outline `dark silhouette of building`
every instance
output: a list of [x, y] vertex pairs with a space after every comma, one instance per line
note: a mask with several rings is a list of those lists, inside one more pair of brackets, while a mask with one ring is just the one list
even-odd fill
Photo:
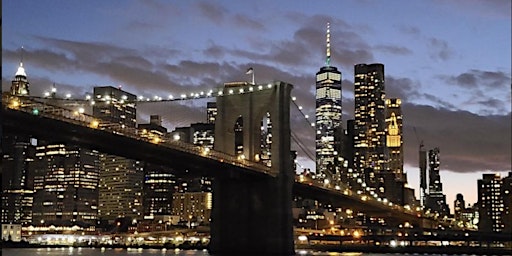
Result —
[[440, 152], [438, 147], [428, 151], [429, 171], [429, 190], [428, 194], [426, 198], [426, 207], [432, 211], [437, 213], [442, 216], [448, 216], [450, 212], [448, 206], [446, 202], [446, 195], [443, 194], [443, 187], [441, 182], [440, 173]]

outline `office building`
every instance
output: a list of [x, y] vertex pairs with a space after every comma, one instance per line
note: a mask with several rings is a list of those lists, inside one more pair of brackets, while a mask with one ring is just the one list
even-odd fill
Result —
[[216, 102], [207, 102], [207, 123], [210, 124], [215, 124], [216, 117], [217, 113], [217, 109]]
[[32, 221], [33, 187], [33, 173], [36, 141], [25, 136], [18, 136], [6, 134], [2, 134], [2, 151], [3, 155], [2, 164], [2, 202], [1, 223], [21, 224], [25, 226], [30, 225]]
[[429, 185], [428, 194], [426, 198], [426, 208], [430, 209], [432, 212], [436, 212], [442, 216], [448, 216], [450, 212], [448, 206], [446, 202], [446, 195], [443, 194], [443, 186], [441, 182], [440, 173], [440, 151], [438, 147], [428, 151], [428, 176], [429, 178], [428, 183]]
[[[154, 165], [146, 162], [144, 166], [143, 197], [143, 207], [144, 219], [149, 219], [151, 220], [158, 219], [162, 216], [171, 215], [172, 209], [172, 195], [175, 189], [176, 181], [171, 168], [162, 166]], [[150, 122], [147, 124], [139, 124], [138, 128], [141, 132], [142, 136], [146, 137], [150, 140], [161, 139], [168, 139], [168, 133], [166, 128], [162, 126], [162, 121], [160, 116], [156, 115], [150, 115]]]
[[507, 177], [503, 178], [498, 174], [483, 174], [483, 178], [478, 180], [478, 190], [479, 200], [478, 204], [479, 208], [479, 219], [478, 228], [480, 232], [487, 233], [512, 233], [510, 209], [511, 211], [511, 200], [512, 172], [509, 172]]
[[340, 169], [339, 157], [341, 156], [341, 139], [343, 135], [342, 120], [342, 101], [341, 103], [342, 92], [341, 88], [342, 82], [341, 72], [335, 67], [330, 64], [331, 59], [330, 44], [330, 25], [327, 23], [326, 48], [326, 59], [325, 64], [316, 74], [316, 120], [315, 124], [316, 130], [316, 177], [322, 180], [329, 179], [339, 181], [340, 177], [339, 171]]
[[[122, 157], [106, 154], [101, 154], [100, 159], [101, 163], [99, 189], [100, 194], [99, 199], [99, 208], [98, 213], [101, 220], [105, 221], [112, 222], [117, 218], [127, 217], [133, 219], [141, 219], [143, 214], [142, 203], [143, 177], [144, 179], [143, 163]], [[136, 96], [121, 89], [109, 86], [103, 87], [94, 87], [94, 92], [95, 104], [93, 107], [93, 115], [100, 120], [99, 127], [110, 127], [118, 129], [136, 129], [136, 108], [135, 106]]]
[[176, 215], [180, 216], [180, 221], [184, 222], [195, 223], [201, 223], [206, 224], [210, 222], [210, 218], [212, 206], [212, 192], [178, 192], [173, 195], [173, 215]]
[[[31, 174], [32, 176], [33, 160], [34, 162], [36, 140], [32, 139], [28, 136], [23, 136], [1, 133], [2, 141], [2, 190], [1, 192], [2, 202], [1, 223], [21, 224], [25, 226], [30, 224], [32, 220], [33, 186]], [[15, 76], [11, 83], [10, 94], [14, 96], [18, 96], [29, 95], [29, 84], [25, 70], [21, 60]]]
[[357, 64], [354, 69], [355, 75], [354, 81], [355, 107], [354, 142], [354, 164], [359, 176], [364, 176], [366, 185], [376, 190], [377, 177], [376, 174], [384, 172], [388, 170], [388, 150], [386, 144], [386, 140], [385, 95], [385, 85], [384, 64]]
[[83, 227], [95, 226], [97, 220], [98, 202], [99, 158], [99, 153], [93, 150], [83, 149], [76, 146], [71, 146], [58, 143], [51, 143], [41, 142], [36, 149], [36, 160], [34, 172], [34, 192], [33, 215], [33, 225], [37, 226], [41, 225], [46, 226], [65, 226], [70, 227], [76, 225]]

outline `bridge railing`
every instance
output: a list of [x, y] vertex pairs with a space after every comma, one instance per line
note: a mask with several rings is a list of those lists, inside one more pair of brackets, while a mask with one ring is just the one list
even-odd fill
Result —
[[42, 99], [35, 99], [24, 96], [13, 96], [7, 93], [2, 93], [3, 107], [32, 114], [38, 116], [45, 117], [95, 129], [99, 129], [119, 135], [160, 145], [166, 147], [193, 154], [218, 161], [264, 173], [271, 175], [270, 168], [265, 165], [236, 157], [228, 154], [203, 147], [187, 143], [177, 140], [173, 140], [163, 136], [153, 137], [152, 138], [143, 136], [142, 130], [134, 128], [127, 127], [117, 124], [110, 123], [87, 114], [80, 110], [73, 110], [46, 102]]

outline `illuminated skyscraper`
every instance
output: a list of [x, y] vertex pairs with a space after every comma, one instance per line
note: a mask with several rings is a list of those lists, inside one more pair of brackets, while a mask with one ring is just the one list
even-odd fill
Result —
[[507, 177], [501, 178], [500, 174], [483, 174], [483, 178], [478, 180], [478, 193], [479, 199], [478, 204], [479, 208], [479, 221], [478, 225], [479, 231], [486, 233], [507, 233], [512, 235], [512, 215], [511, 211], [512, 201], [512, 172], [509, 172]]
[[[339, 168], [338, 157], [341, 156], [341, 139], [343, 134], [342, 127], [342, 104], [341, 99], [342, 93], [341, 86], [342, 80], [341, 73], [337, 68], [330, 65], [331, 56], [330, 49], [330, 25], [327, 23], [326, 48], [326, 65], [320, 68], [320, 71], [316, 73], [316, 165], [316, 172], [321, 178], [334, 178], [339, 179]], [[326, 177], [318, 174], [324, 174], [328, 176]]]
[[499, 174], [483, 174], [483, 178], [478, 180], [479, 212], [479, 224], [478, 222], [479, 231], [484, 232], [500, 232], [504, 229], [503, 214], [503, 207], [504, 205], [502, 192], [503, 182]]
[[[2, 141], [1, 145], [2, 159], [2, 196], [2, 202], [1, 223], [13, 223], [17, 224], [30, 225], [32, 220], [33, 188], [32, 180], [31, 176], [33, 167], [31, 166], [34, 160], [35, 154], [35, 141], [28, 136], [21, 136], [1, 133]], [[23, 64], [21, 61], [10, 89], [11, 95], [29, 95], [29, 85]]]
[[[143, 167], [143, 163], [133, 160], [117, 156], [106, 154], [101, 154], [100, 159], [101, 163], [99, 189], [100, 193], [99, 200], [99, 217], [104, 220], [111, 222], [119, 217], [142, 218], [142, 211]], [[93, 107], [93, 115], [100, 120], [100, 127], [113, 127], [121, 129], [136, 129], [136, 110], [135, 106], [136, 96], [132, 94], [115, 87], [107, 86], [105, 87], [94, 87], [95, 104]]]
[[7, 134], [2, 134], [2, 151], [3, 155], [2, 164], [2, 206], [1, 223], [9, 223], [20, 224], [27, 226], [31, 224], [32, 220], [33, 190], [33, 178], [32, 178], [34, 166], [33, 164], [35, 155], [35, 141], [25, 136], [18, 136]]
[[33, 225], [45, 225], [66, 226], [70, 227], [76, 225], [83, 226], [93, 226], [96, 224], [98, 209], [98, 192], [99, 166], [99, 153], [95, 151], [57, 143], [43, 143], [37, 147], [36, 158], [36, 166], [34, 172], [34, 193], [33, 216]]
[[355, 105], [354, 144], [354, 162], [356, 171], [361, 176], [365, 175], [365, 183], [371, 187], [376, 187], [377, 179], [376, 175], [387, 170], [388, 156], [388, 150], [386, 144], [385, 88], [384, 64], [376, 64], [357, 64], [354, 69], [355, 73], [354, 83]]
[[16, 73], [15, 72], [15, 77], [12, 81], [10, 91], [12, 96], [13, 95], [29, 95], [29, 84], [25, 70], [23, 66], [23, 62], [21, 60], [20, 63]]

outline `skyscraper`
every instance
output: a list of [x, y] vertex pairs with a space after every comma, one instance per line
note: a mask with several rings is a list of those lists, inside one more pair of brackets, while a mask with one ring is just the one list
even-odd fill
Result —
[[[99, 217], [103, 220], [113, 222], [116, 218], [121, 217], [138, 218], [142, 217], [142, 208], [143, 164], [137, 161], [117, 156], [106, 154], [101, 154], [100, 159], [101, 163], [99, 189], [100, 194], [99, 199]], [[113, 127], [121, 129], [136, 129], [136, 110], [135, 106], [136, 96], [121, 89], [109, 86], [104, 87], [94, 87], [94, 95], [96, 104], [93, 107], [93, 115], [100, 120], [100, 127]]]
[[39, 225], [42, 223], [45, 225], [66, 226], [70, 227], [76, 225], [84, 227], [88, 226], [92, 226], [96, 225], [98, 206], [99, 153], [93, 150], [83, 149], [77, 146], [71, 146], [58, 143], [47, 143], [43, 142], [37, 147], [36, 158], [36, 166], [34, 172], [34, 194], [33, 217], [33, 225]]
[[[33, 190], [32, 176], [33, 163], [35, 155], [35, 141], [28, 136], [21, 136], [2, 133], [2, 170], [2, 204], [1, 223], [13, 223], [27, 225], [31, 224], [32, 218]], [[11, 85], [10, 92], [12, 96], [23, 95], [29, 95], [29, 84], [22, 60], [20, 63]]]
[[443, 194], [443, 188], [440, 177], [440, 151], [438, 147], [428, 151], [428, 166], [429, 168], [428, 173], [429, 178], [428, 182], [429, 184], [429, 188], [426, 203], [426, 207], [433, 211], [445, 216], [449, 215], [449, 210], [446, 201], [446, 195]]
[[385, 92], [385, 84], [384, 65], [378, 63], [374, 64], [356, 64], [354, 70], [355, 74], [354, 83], [355, 104], [354, 145], [354, 159], [355, 168], [359, 176], [363, 176], [367, 185], [375, 188], [377, 183], [376, 174], [383, 172], [387, 170], [388, 154], [386, 143]]
[[465, 201], [462, 194], [458, 193], [454, 202], [454, 218], [457, 220], [461, 220], [462, 218], [462, 213], [464, 212], [465, 208]]
[[29, 95], [29, 84], [25, 70], [23, 66], [23, 62], [21, 60], [20, 63], [16, 73], [15, 72], [15, 77], [12, 81], [10, 91], [12, 96], [13, 95]]
[[[154, 219], [160, 215], [171, 215], [172, 207], [172, 197], [176, 180], [170, 167], [165, 167], [147, 163], [145, 163], [144, 168], [143, 197], [144, 219]], [[166, 128], [162, 126], [161, 118], [157, 115], [151, 115], [149, 124], [139, 124], [138, 129], [142, 131], [142, 136], [144, 136], [151, 140], [158, 138], [163, 138], [167, 137], [168, 133]]]
[[[341, 139], [343, 134], [342, 127], [342, 107], [341, 98], [342, 94], [341, 85], [342, 78], [341, 73], [336, 67], [330, 65], [331, 58], [330, 45], [330, 25], [327, 23], [326, 48], [326, 61], [325, 66], [321, 67], [319, 72], [316, 73], [316, 165], [316, 174], [322, 178], [339, 179], [339, 168], [338, 157], [341, 156]], [[325, 178], [321, 174], [327, 175]]]
[[21, 224], [26, 226], [31, 224], [32, 220], [33, 190], [33, 179], [31, 178], [33, 174], [33, 165], [35, 154], [35, 148], [34, 141], [27, 137], [23, 136], [18, 136], [6, 134], [2, 134], [2, 151], [3, 155], [2, 164], [2, 206], [1, 223], [10, 223]]
[[478, 227], [480, 232], [488, 233], [495, 232], [500, 232], [504, 229], [503, 214], [504, 203], [502, 194], [503, 182], [499, 174], [483, 174], [483, 178], [478, 180], [479, 212], [479, 220]]
[[387, 129], [386, 138], [386, 144], [388, 148], [389, 156], [389, 161], [388, 166], [390, 171], [395, 174], [396, 180], [407, 182], [403, 168], [404, 157], [403, 152], [402, 118], [401, 100], [396, 98], [391, 98], [385, 100], [386, 106], [386, 124]]
[[509, 172], [507, 177], [501, 178], [500, 174], [483, 174], [483, 178], [478, 180], [478, 193], [479, 199], [478, 204], [479, 208], [479, 221], [478, 225], [479, 231], [486, 233], [506, 233], [512, 235], [512, 215], [511, 211], [512, 201], [512, 172]]

